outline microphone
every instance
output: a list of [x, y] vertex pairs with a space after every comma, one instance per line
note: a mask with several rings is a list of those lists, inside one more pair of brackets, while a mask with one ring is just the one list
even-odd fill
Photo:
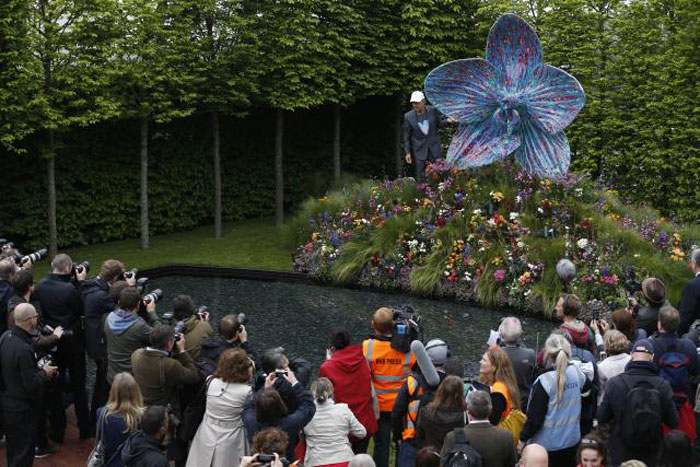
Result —
[[418, 340], [414, 340], [411, 344], [411, 350], [416, 357], [418, 365], [427, 384], [432, 387], [438, 386], [440, 382], [439, 376], [422, 342]]

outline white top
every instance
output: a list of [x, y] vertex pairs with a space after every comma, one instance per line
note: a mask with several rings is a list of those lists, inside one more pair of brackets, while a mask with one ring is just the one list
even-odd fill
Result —
[[602, 403], [603, 397], [605, 393], [607, 382], [612, 378], [624, 372], [625, 368], [631, 357], [626, 353], [621, 353], [621, 354], [610, 356], [608, 357], [598, 364], [598, 370], [600, 385], [600, 390], [598, 398], [598, 404]]
[[336, 404], [330, 399], [322, 404], [316, 403], [316, 411], [312, 420], [302, 429], [306, 437], [306, 450], [304, 466], [313, 467], [321, 465], [349, 462], [354, 456], [348, 436], [349, 433], [358, 438], [366, 437], [366, 429], [357, 419], [346, 404], [342, 403]]

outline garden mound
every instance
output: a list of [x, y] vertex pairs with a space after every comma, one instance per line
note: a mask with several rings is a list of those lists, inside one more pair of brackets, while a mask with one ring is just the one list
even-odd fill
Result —
[[635, 282], [651, 275], [665, 281], [670, 301], [677, 306], [683, 284], [692, 277], [686, 263], [690, 251], [700, 238], [700, 228], [673, 223], [651, 209], [625, 203], [614, 190], [575, 173], [558, 180], [534, 178], [510, 160], [477, 169], [457, 170], [443, 159], [428, 168], [427, 182], [420, 183], [409, 177], [389, 181], [366, 181], [331, 192], [323, 198], [308, 200], [288, 226], [297, 246], [293, 267], [317, 280], [398, 290], [429, 296], [450, 297], [491, 307], [507, 306], [538, 315], [550, 316], [558, 296], [565, 287], [554, 269], [561, 258], [569, 258], [577, 266], [577, 275], [569, 285], [569, 290], [578, 294], [590, 311], [606, 312], [624, 306]]

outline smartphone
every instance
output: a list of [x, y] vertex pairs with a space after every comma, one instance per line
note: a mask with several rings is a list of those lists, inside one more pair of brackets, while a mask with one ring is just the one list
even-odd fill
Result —
[[255, 459], [256, 461], [261, 463], [266, 464], [273, 462], [275, 460], [275, 456], [271, 454], [258, 454]]

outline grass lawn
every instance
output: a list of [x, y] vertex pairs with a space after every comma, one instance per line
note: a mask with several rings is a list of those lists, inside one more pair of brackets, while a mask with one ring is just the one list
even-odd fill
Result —
[[[213, 238], [213, 226], [201, 227], [191, 231], [165, 235], [151, 236], [149, 250], [139, 249], [139, 239], [131, 239], [58, 251], [68, 253], [75, 263], [88, 260], [91, 265], [91, 276], [98, 273], [99, 267], [104, 260], [112, 258], [122, 260], [126, 267], [142, 269], [176, 263], [238, 267], [289, 271], [292, 267], [291, 256], [292, 252], [285, 244], [282, 231], [274, 226], [274, 219], [257, 219], [225, 224], [222, 238], [217, 240]], [[49, 259], [37, 263], [34, 267], [35, 278], [39, 279], [49, 272]]]

